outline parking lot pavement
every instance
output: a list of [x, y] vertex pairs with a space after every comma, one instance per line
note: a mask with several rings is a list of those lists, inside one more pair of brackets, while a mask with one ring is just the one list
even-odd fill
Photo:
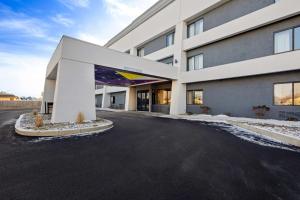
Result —
[[59, 138], [48, 140], [41, 138], [26, 138], [16, 135], [13, 128], [15, 119], [24, 111], [0, 111], [0, 199], [44, 199], [92, 199], [111, 200], [120, 199], [131, 200], [152, 199], [156, 200], [225, 199], [300, 199], [300, 154], [296, 152], [262, 146], [242, 140], [216, 126], [202, 124], [198, 122], [158, 118], [137, 113], [128, 113], [98, 112], [98, 116], [114, 121], [114, 128], [104, 133], [82, 137], [75, 136], [67, 138]]

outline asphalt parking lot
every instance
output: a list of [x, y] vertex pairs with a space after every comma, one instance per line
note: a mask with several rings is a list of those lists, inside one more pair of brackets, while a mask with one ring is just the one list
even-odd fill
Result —
[[161, 200], [238, 199], [269, 199], [300, 199], [300, 153], [258, 145], [241, 139], [215, 126], [190, 121], [166, 119], [143, 115], [138, 113], [128, 113], [98, 112], [98, 116], [111, 120], [115, 123], [114, 128], [104, 133], [81, 137], [75, 136], [67, 138], [59, 138], [48, 140], [41, 138], [27, 138], [15, 135], [14, 124], [17, 116], [26, 111], [0, 111], [0, 200], [11, 199], [15, 200], [22, 199], [34, 200], [39, 199], [47, 200], [60, 199], [143, 200]]

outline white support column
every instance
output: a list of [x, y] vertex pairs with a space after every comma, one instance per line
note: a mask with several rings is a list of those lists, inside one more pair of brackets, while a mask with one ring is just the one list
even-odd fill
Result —
[[110, 106], [110, 94], [107, 92], [108, 86], [103, 86], [102, 102], [102, 108], [109, 108]]
[[58, 122], [72, 122], [76, 121], [77, 116], [80, 111], [84, 114], [86, 120], [96, 120], [95, 97], [95, 86], [94, 65], [65, 59], [61, 59], [59, 62], [57, 75], [53, 109], [52, 117], [51, 122], [55, 123]]
[[136, 111], [137, 109], [137, 100], [136, 91], [136, 87], [129, 87], [126, 92], [125, 106], [125, 110], [128, 111]]
[[186, 84], [183, 84], [178, 81], [172, 81], [172, 94], [171, 100], [170, 113], [171, 115], [184, 114], [186, 113]]
[[39, 112], [44, 113], [49, 112], [46, 109], [46, 107], [47, 103], [52, 102], [54, 102], [54, 96], [55, 90], [56, 80], [53, 80], [45, 79], [44, 89], [42, 103], [41, 107], [41, 111]]
[[[183, 41], [186, 37], [187, 33], [187, 26], [185, 22], [181, 21], [176, 26], [175, 41], [174, 45], [175, 45], [174, 59], [175, 61], [174, 66], [178, 67], [178, 76], [182, 71], [186, 71], [187, 61], [186, 53], [182, 50], [183, 42]], [[180, 83], [180, 79], [176, 81], [172, 81], [172, 94], [171, 99], [170, 114], [176, 115], [177, 114], [182, 114], [186, 113], [186, 84], [184, 84]]]

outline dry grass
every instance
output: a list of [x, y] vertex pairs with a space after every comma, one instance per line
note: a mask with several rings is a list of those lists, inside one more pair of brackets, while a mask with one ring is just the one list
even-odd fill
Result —
[[40, 115], [36, 115], [35, 118], [35, 126], [38, 128], [42, 127], [44, 123], [43, 120], [42, 116]]
[[83, 113], [81, 112], [79, 112], [77, 116], [76, 123], [78, 124], [82, 124], [84, 122], [85, 118]]

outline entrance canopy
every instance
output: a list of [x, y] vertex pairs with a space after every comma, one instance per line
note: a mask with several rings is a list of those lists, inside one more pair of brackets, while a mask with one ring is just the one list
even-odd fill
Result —
[[102, 66], [98, 65], [95, 65], [95, 80], [96, 84], [103, 85], [124, 86], [128, 87], [129, 86], [151, 83], [157, 82], [166, 81], [166, 79], [157, 78], [143, 75], [135, 73], [117, 70], [115, 69]]
[[[150, 60], [93, 44], [65, 36], [63, 36], [51, 58], [47, 67], [44, 90], [43, 101], [43, 105], [41, 109], [42, 114], [46, 112], [45, 108], [49, 103], [53, 103], [53, 110], [51, 120], [52, 123], [61, 122], [75, 122], [78, 113], [83, 113], [86, 120], [96, 120], [95, 99], [95, 83], [104, 85], [127, 86], [131, 86], [164, 81], [173, 81], [178, 79], [178, 68], [162, 63]], [[135, 92], [130, 92], [131, 95], [135, 95]]]

